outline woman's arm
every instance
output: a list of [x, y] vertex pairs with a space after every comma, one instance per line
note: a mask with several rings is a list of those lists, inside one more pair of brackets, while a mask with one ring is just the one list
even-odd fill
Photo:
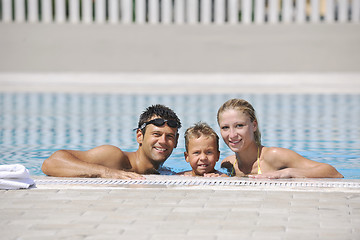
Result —
[[263, 156], [266, 162], [276, 169], [280, 169], [272, 172], [265, 172], [260, 175], [252, 175], [248, 177], [256, 178], [343, 178], [343, 175], [338, 172], [334, 167], [328, 164], [324, 163], [317, 162], [306, 158], [291, 150], [283, 148], [270, 148], [265, 152], [265, 156]]

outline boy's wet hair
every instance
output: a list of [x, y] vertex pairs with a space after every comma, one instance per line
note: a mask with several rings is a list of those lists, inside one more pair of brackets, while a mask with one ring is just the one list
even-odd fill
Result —
[[221, 114], [227, 110], [233, 109], [234, 110], [240, 111], [248, 115], [251, 121], [252, 122], [256, 121], [257, 123], [257, 129], [254, 133], [255, 142], [256, 142], [258, 146], [261, 146], [261, 135], [259, 127], [259, 123], [257, 119], [255, 110], [251, 104], [245, 100], [243, 99], [230, 99], [222, 105], [219, 109], [217, 115], [217, 120], [219, 125], [219, 119]]
[[[155, 116], [161, 118], [165, 120], [172, 120], [176, 121], [178, 126], [177, 130], [181, 128], [181, 122], [180, 120], [174, 111], [169, 108], [165, 106], [160, 104], [155, 104], [157, 105], [152, 105], [150, 106], [140, 115], [137, 129], [140, 129], [142, 125], [147, 122], [152, 118]], [[145, 133], [146, 128], [143, 128], [145, 129], [141, 129], [143, 132], [144, 135]]]
[[191, 138], [200, 138], [201, 136], [210, 137], [214, 138], [216, 142], [217, 149], [219, 152], [219, 138], [217, 134], [207, 123], [203, 122], [199, 122], [190, 127], [186, 130], [184, 137], [185, 137], [185, 142], [186, 152], [188, 151], [188, 147], [190, 139]]

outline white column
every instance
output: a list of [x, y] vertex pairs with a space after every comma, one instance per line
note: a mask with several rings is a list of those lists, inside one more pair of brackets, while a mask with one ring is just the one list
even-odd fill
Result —
[[92, 23], [93, 19], [92, 8], [92, 0], [82, 0], [82, 22], [85, 23]]
[[25, 21], [25, 1], [23, 0], [15, 0], [15, 21], [20, 23]]
[[135, 11], [135, 20], [137, 24], [144, 24], [145, 22], [145, 15], [146, 11], [145, 6], [145, 0], [136, 0]]
[[105, 5], [105, 0], [96, 0], [95, 3], [95, 19], [96, 23], [101, 24], [105, 23], [106, 19], [105, 12], [106, 12]]
[[74, 23], [79, 23], [80, 17], [80, 13], [79, 8], [80, 8], [78, 0], [72, 0], [74, 1], [69, 1], [69, 19], [71, 23], [76, 24]]
[[241, 5], [242, 18], [241, 21], [243, 24], [247, 24], [251, 23], [252, 13], [252, 1], [250, 0], [242, 0]]
[[175, 13], [174, 20], [175, 18], [175, 23], [179, 24], [183, 24], [185, 21], [185, 1], [183, 0], [175, 0], [174, 4], [175, 6], [175, 10], [174, 15]]
[[118, 23], [119, 19], [119, 0], [110, 0], [108, 1], [109, 21], [110, 23], [114, 24]]
[[312, 23], [318, 23], [320, 18], [320, 4], [319, 0], [312, 0], [311, 3], [311, 16], [310, 18]]
[[32, 23], [38, 22], [39, 20], [38, 4], [38, 0], [28, 0], [28, 21]]
[[263, 0], [255, 0], [255, 10], [254, 8], [255, 16], [255, 23], [259, 24], [263, 24], [265, 19], [265, 8], [264, 10], [265, 5], [265, 1]]
[[215, 0], [215, 6], [214, 4], [215, 10], [214, 12], [215, 16], [214, 15], [215, 22], [216, 24], [220, 24], [220, 25], [225, 23], [225, 1], [221, 0]]
[[269, 6], [269, 19], [268, 21], [273, 24], [275, 24], [279, 22], [279, 1], [277, 0], [273, 0], [268, 2]]
[[159, 0], [150, 0], [148, 1], [149, 7], [149, 22], [152, 24], [158, 24], [159, 22]]
[[296, 5], [296, 22], [302, 24], [300, 23], [304, 23], [306, 19], [306, 3], [305, 1], [307, 0], [297, 0]]
[[133, 0], [122, 0], [121, 3], [121, 22], [125, 24], [130, 24], [132, 21], [133, 14], [132, 11], [133, 6], [132, 1]]
[[50, 0], [42, 0], [41, 10], [42, 14], [42, 22], [47, 23], [53, 22], [52, 21], [52, 1]]
[[334, 6], [334, 0], [326, 0], [326, 8], [325, 19], [327, 23], [333, 23], [335, 19], [334, 16], [335, 9], [334, 8], [335, 4]]
[[288, 23], [292, 22], [293, 10], [292, 4], [292, 0], [283, 0], [282, 13], [282, 18], [284, 23]]
[[5, 22], [11, 22], [12, 20], [12, 5], [11, 0], [2, 0], [2, 11], [3, 17], [2, 21]]
[[57, 23], [64, 23], [66, 18], [65, 13], [65, 0], [55, 0], [55, 19]]
[[228, 22], [231, 24], [237, 24], [238, 22], [239, 15], [239, 11], [238, 0], [228, 0]]
[[359, 23], [360, 21], [360, 0], [352, 0], [352, 4], [351, 8], [352, 10], [352, 14], [351, 21], [354, 23]]
[[187, 0], [187, 22], [190, 24], [194, 24], [198, 23], [198, 2], [194, 0]]
[[346, 0], [340, 0], [338, 3], [338, 9], [339, 7], [338, 11], [339, 15], [338, 16], [338, 21], [342, 23], [347, 22], [348, 20], [348, 4]]
[[162, 0], [161, 9], [162, 9], [161, 14], [161, 20], [163, 24], [170, 24], [172, 21], [172, 1], [170, 0]]
[[212, 8], [211, 0], [202, 0], [201, 3], [201, 9], [200, 22], [203, 24], [209, 24], [211, 22]]

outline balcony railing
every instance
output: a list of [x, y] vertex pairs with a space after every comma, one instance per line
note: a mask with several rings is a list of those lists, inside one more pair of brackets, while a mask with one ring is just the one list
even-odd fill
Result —
[[91, 24], [95, 23], [100, 24], [174, 24], [178, 25], [189, 24], [212, 24], [216, 25], [257, 24], [269, 24], [296, 23], [300, 24], [311, 23], [360, 23], [360, 0], [0, 0], [0, 22], [5, 23], [69, 23], [76, 24], [80, 23]]

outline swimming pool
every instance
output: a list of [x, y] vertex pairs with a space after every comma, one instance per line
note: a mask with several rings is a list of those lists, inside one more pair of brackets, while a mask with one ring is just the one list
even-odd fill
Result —
[[[348, 179], [360, 179], [360, 95], [354, 94], [239, 94], [180, 95], [136, 95], [73, 93], [69, 94], [59, 93], [0, 93], [0, 164], [8, 164], [19, 163], [25, 165], [32, 175], [44, 175], [41, 171], [41, 163], [57, 149], [70, 149], [87, 150], [98, 145], [107, 144], [115, 145], [126, 151], [132, 151], [137, 149], [134, 129], [137, 125], [138, 118], [142, 111], [149, 105], [159, 103], [169, 106], [176, 112], [182, 121], [183, 127], [180, 131], [179, 143], [172, 155], [165, 163], [161, 172], [166, 175], [181, 171], [190, 170], [190, 166], [185, 161], [183, 154], [185, 148], [183, 135], [186, 128], [199, 121], [205, 121], [219, 133], [216, 118], [217, 110], [223, 102], [234, 97], [246, 99], [251, 102], [257, 111], [263, 144], [267, 146], [276, 146], [289, 148], [312, 160], [329, 163], [335, 167]], [[221, 139], [220, 144], [221, 160], [232, 153]]]

